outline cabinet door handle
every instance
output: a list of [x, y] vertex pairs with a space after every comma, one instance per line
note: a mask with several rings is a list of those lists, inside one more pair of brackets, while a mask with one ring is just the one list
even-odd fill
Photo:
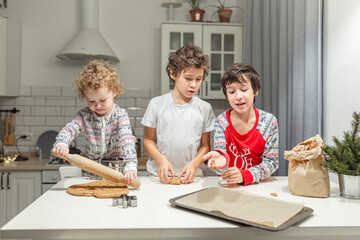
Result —
[[3, 175], [6, 173], [2, 172], [1, 175], [1, 189], [3, 190], [4, 189], [3, 184]]
[[10, 172], [8, 172], [7, 177], [7, 189], [10, 189], [9, 182], [10, 181], [9, 178]]
[[208, 83], [209, 82], [205, 81], [206, 84], [205, 89], [206, 87], [205, 91], [206, 89], [205, 96], [209, 95], [208, 94]]

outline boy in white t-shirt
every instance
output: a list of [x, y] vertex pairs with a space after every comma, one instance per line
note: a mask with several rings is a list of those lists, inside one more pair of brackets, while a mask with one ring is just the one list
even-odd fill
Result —
[[210, 104], [195, 96], [200, 87], [205, 75], [207, 75], [209, 67], [209, 60], [208, 56], [203, 54], [200, 48], [187, 44], [175, 51], [175, 54], [169, 57], [169, 61], [166, 69], [169, 76], [174, 82], [174, 89], [169, 93], [156, 97], [151, 100], [143, 117], [142, 124], [146, 126], [146, 130], [144, 140], [144, 145], [150, 156], [147, 162], [147, 170], [150, 174], [159, 176], [160, 180], [165, 183], [169, 183], [168, 175], [182, 177], [182, 183], [191, 183], [196, 176], [203, 176], [203, 172], [199, 168], [203, 161], [202, 156], [210, 150], [210, 133], [214, 128], [215, 116]]

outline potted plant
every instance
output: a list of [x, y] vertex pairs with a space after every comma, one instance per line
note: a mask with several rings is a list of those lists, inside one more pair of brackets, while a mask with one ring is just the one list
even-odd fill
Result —
[[3, 1], [2, 5], [0, 2], [0, 8], [7, 8], [7, 0], [3, 0]]
[[338, 173], [339, 181], [340, 195], [346, 198], [360, 198], [360, 135], [359, 137], [360, 129], [360, 113], [354, 112], [352, 116], [353, 116], [352, 125], [352, 130], [344, 133], [344, 139], [340, 140], [334, 136], [333, 139], [335, 146], [326, 146], [324, 150], [326, 154], [325, 155], [326, 160], [325, 167], [334, 172]]
[[242, 8], [238, 6], [225, 6], [225, 0], [221, 1], [222, 0], [216, 0], [218, 1], [218, 5], [210, 5], [206, 7], [213, 7], [218, 9], [216, 12], [215, 11], [211, 17], [212, 18], [217, 12], [218, 14], [220, 23], [221, 22], [230, 22], [231, 17], [232, 13], [231, 7], [232, 8], [238, 8], [242, 10]]
[[189, 12], [191, 16], [191, 21], [194, 22], [201, 22], [203, 21], [203, 17], [205, 12], [203, 9], [200, 9], [200, 0], [189, 0], [189, 2], [192, 8]]

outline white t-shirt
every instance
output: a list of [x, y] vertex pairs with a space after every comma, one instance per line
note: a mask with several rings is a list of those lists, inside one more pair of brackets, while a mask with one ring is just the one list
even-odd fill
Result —
[[[156, 97], [151, 100], [143, 117], [142, 124], [148, 127], [156, 128], [156, 144], [158, 149], [171, 163], [176, 175], [178, 175], [181, 171], [196, 155], [200, 146], [202, 133], [214, 130], [215, 115], [210, 104], [195, 96], [186, 104], [179, 105], [174, 103], [171, 92], [160, 96]], [[147, 171], [151, 174], [157, 176], [157, 163], [150, 156], [147, 162]], [[197, 176], [203, 176], [203, 172], [199, 169], [197, 171]]]

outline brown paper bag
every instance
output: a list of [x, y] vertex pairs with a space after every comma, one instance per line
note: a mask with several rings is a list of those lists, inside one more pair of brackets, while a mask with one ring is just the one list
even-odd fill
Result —
[[297, 145], [290, 151], [285, 151], [284, 156], [289, 162], [288, 175], [288, 182], [291, 193], [295, 195], [313, 197], [328, 197], [330, 193], [330, 185], [328, 171], [321, 165], [325, 160], [322, 149], [325, 147], [322, 138], [317, 134], [316, 136], [312, 137]]

